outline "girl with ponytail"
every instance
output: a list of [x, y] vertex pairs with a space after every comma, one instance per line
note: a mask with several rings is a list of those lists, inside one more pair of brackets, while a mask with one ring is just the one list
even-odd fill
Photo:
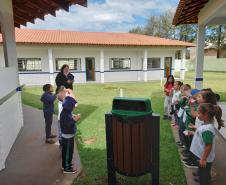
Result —
[[192, 142], [190, 150], [198, 159], [199, 161], [199, 170], [197, 174], [199, 175], [199, 179], [194, 180], [199, 181], [200, 185], [210, 185], [211, 183], [211, 175], [210, 175], [212, 164], [214, 160], [215, 156], [215, 134], [214, 119], [216, 119], [218, 124], [218, 129], [225, 125], [224, 124], [222, 118], [222, 111], [220, 107], [218, 105], [210, 103], [201, 103], [198, 108], [197, 116], [202, 122], [203, 120], [203, 124], [196, 129]]

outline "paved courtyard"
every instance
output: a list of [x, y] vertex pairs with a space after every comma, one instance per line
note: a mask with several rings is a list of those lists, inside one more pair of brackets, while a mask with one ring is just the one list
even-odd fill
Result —
[[[24, 116], [24, 126], [21, 131], [10, 153], [6, 162], [6, 168], [0, 174], [0, 184], [3, 185], [71, 185], [71, 184], [78, 174], [63, 175], [61, 168], [61, 156], [59, 146], [55, 144], [51, 145], [45, 144], [44, 133], [44, 122], [42, 114], [42, 111], [32, 108], [28, 106], [23, 106]], [[79, 171], [81, 171], [81, 167], [79, 158], [77, 154], [77, 150], [75, 150], [75, 163], [77, 164]], [[57, 121], [55, 116], [54, 118], [53, 130], [56, 134], [57, 131]]]

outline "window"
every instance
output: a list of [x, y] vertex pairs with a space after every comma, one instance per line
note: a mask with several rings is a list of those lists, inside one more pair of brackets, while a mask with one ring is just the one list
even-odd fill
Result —
[[160, 68], [161, 62], [161, 58], [148, 58], [147, 61], [147, 69]]
[[176, 51], [175, 55], [175, 59], [176, 59], [180, 60], [181, 58], [181, 51], [179, 50], [177, 51]]
[[[181, 60], [182, 58], [182, 52], [183, 51], [179, 50], [177, 52], [176, 50], [175, 57], [176, 60]], [[190, 49], [186, 49], [186, 59], [190, 59], [191, 52]]]
[[110, 58], [110, 68], [111, 70], [115, 70], [116, 68], [116, 70], [125, 69], [130, 69], [131, 67], [131, 59], [129, 58]]
[[18, 70], [21, 71], [42, 71], [41, 60], [41, 58], [18, 58]]
[[56, 61], [56, 70], [59, 71], [64, 64], [65, 64], [69, 65], [69, 69], [72, 70], [80, 71], [81, 69], [81, 58], [57, 58]]

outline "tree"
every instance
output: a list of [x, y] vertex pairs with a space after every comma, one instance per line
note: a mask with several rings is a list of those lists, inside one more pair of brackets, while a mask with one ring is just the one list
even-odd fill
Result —
[[172, 39], [176, 39], [185, 41], [189, 41], [193, 42], [195, 40], [196, 36], [196, 29], [197, 27], [193, 25], [182, 25], [178, 27], [174, 27], [176, 26], [172, 25], [172, 21], [174, 16], [174, 12], [171, 10], [169, 10], [159, 15], [151, 15], [148, 20], [145, 26], [143, 27], [136, 27], [130, 30], [129, 32], [132, 33], [144, 34], [148, 35], [155, 36]]
[[172, 24], [173, 14], [171, 10], [164, 12], [163, 14], [159, 15], [150, 16], [146, 25], [144, 28], [144, 30], [145, 34], [149, 35], [162, 37], [169, 38], [173, 38], [175, 34], [175, 28]]
[[[197, 25], [195, 24], [190, 24], [175, 26], [172, 25], [173, 17], [174, 17], [174, 13], [171, 9], [159, 15], [151, 15], [148, 20], [145, 26], [143, 27], [139, 26], [132, 29], [128, 32], [133, 33], [144, 34], [154, 36], [162, 37], [171, 39], [175, 39], [190, 42], [194, 42], [196, 41], [197, 33]], [[211, 43], [216, 46], [225, 46], [224, 42], [226, 39], [226, 25], [222, 25], [220, 30], [218, 25], [214, 25], [216, 26], [207, 26], [206, 31], [206, 41]]]
[[136, 27], [131, 29], [129, 32], [130, 33], [144, 34], [145, 34], [144, 31], [143, 27], [139, 26]]

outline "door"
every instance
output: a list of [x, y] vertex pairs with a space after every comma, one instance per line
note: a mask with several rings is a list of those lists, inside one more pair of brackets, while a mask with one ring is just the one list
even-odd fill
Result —
[[94, 58], [88, 57], [90, 58], [85, 58], [86, 66], [86, 80], [89, 81], [95, 81], [95, 58]]
[[165, 57], [164, 62], [164, 77], [167, 78], [170, 74], [171, 76], [172, 68], [172, 57]]

